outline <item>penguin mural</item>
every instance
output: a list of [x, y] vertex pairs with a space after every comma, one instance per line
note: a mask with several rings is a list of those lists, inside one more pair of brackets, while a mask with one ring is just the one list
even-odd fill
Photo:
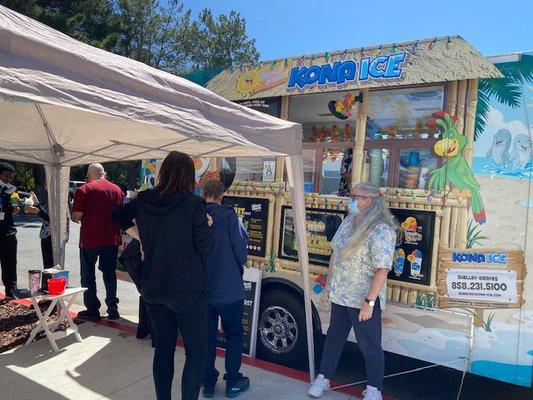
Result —
[[492, 145], [490, 149], [487, 154], [487, 157], [490, 158], [495, 165], [504, 166], [508, 164], [509, 158], [509, 149], [511, 145], [512, 140], [510, 131], [506, 129], [500, 129], [494, 136]]
[[510, 158], [511, 168], [514, 170], [521, 169], [525, 168], [531, 159], [531, 141], [528, 135], [524, 134], [520, 134], [515, 137], [513, 144], [513, 149]]

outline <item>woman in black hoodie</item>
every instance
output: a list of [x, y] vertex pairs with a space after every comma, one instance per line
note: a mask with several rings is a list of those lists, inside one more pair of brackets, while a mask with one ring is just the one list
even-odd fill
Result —
[[208, 224], [205, 202], [193, 194], [195, 179], [194, 163], [188, 155], [172, 151], [162, 163], [156, 188], [141, 192], [136, 198], [113, 213], [112, 218], [126, 233], [141, 241], [144, 257], [140, 285], [143, 298], [147, 304], [155, 335], [155, 351], [153, 367], [154, 382], [158, 400], [170, 400], [174, 367], [174, 353], [179, 328], [185, 347], [186, 359], [182, 377], [182, 400], [198, 399], [207, 347], [207, 307], [203, 258], [212, 251], [213, 241]]

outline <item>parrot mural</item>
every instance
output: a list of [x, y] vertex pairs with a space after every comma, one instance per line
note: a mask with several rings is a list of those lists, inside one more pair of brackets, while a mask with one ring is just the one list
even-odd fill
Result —
[[440, 128], [443, 138], [434, 145], [434, 150], [437, 155], [444, 158], [444, 165], [430, 172], [429, 190], [436, 192], [442, 192], [448, 187], [459, 196], [467, 197], [471, 199], [471, 207], [474, 219], [477, 223], [482, 224], [486, 222], [486, 215], [480, 192], [480, 186], [473, 173], [471, 168], [462, 153], [467, 144], [468, 139], [457, 131], [457, 124], [458, 120], [456, 116], [450, 116], [446, 111], [440, 111], [433, 114], [434, 119], [427, 122], [428, 127]]

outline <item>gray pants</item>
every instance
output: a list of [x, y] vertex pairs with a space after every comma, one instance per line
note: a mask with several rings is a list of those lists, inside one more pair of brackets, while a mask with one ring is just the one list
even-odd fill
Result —
[[330, 325], [328, 331], [320, 367], [320, 371], [327, 379], [332, 379], [345, 346], [347, 338], [351, 328], [353, 327], [359, 348], [363, 354], [367, 375], [367, 384], [382, 390], [383, 385], [384, 367], [384, 355], [381, 344], [382, 333], [381, 314], [380, 304], [378, 299], [375, 304], [372, 316], [369, 320], [360, 323], [358, 319], [360, 309], [342, 306], [334, 303], [332, 304]]

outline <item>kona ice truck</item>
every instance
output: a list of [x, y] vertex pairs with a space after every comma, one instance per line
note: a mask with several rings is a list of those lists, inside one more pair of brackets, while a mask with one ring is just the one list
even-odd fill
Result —
[[[390, 208], [401, 226], [401, 243], [397, 246], [387, 288], [387, 308], [383, 315], [383, 346], [386, 351], [531, 388], [533, 369], [533, 278], [526, 269], [533, 256], [532, 244], [527, 241], [531, 226], [531, 141], [533, 90], [533, 54], [525, 53], [486, 58], [459, 36], [448, 37], [345, 50], [238, 66], [215, 75], [205, 86], [223, 97], [270, 114], [302, 124], [307, 215], [307, 232], [312, 286], [313, 322], [316, 335], [327, 333], [330, 306], [325, 291], [332, 238], [345, 216], [350, 185], [364, 180], [380, 186]], [[303, 297], [290, 196], [285, 189], [283, 159], [238, 158], [198, 160], [197, 182], [217, 176], [221, 169], [231, 169], [237, 175], [224, 200], [235, 207], [250, 235], [248, 266], [263, 270], [257, 336], [258, 357], [288, 365], [304, 360], [307, 349]], [[155, 173], [155, 161], [145, 161], [146, 182], [150, 182], [150, 170]]]

